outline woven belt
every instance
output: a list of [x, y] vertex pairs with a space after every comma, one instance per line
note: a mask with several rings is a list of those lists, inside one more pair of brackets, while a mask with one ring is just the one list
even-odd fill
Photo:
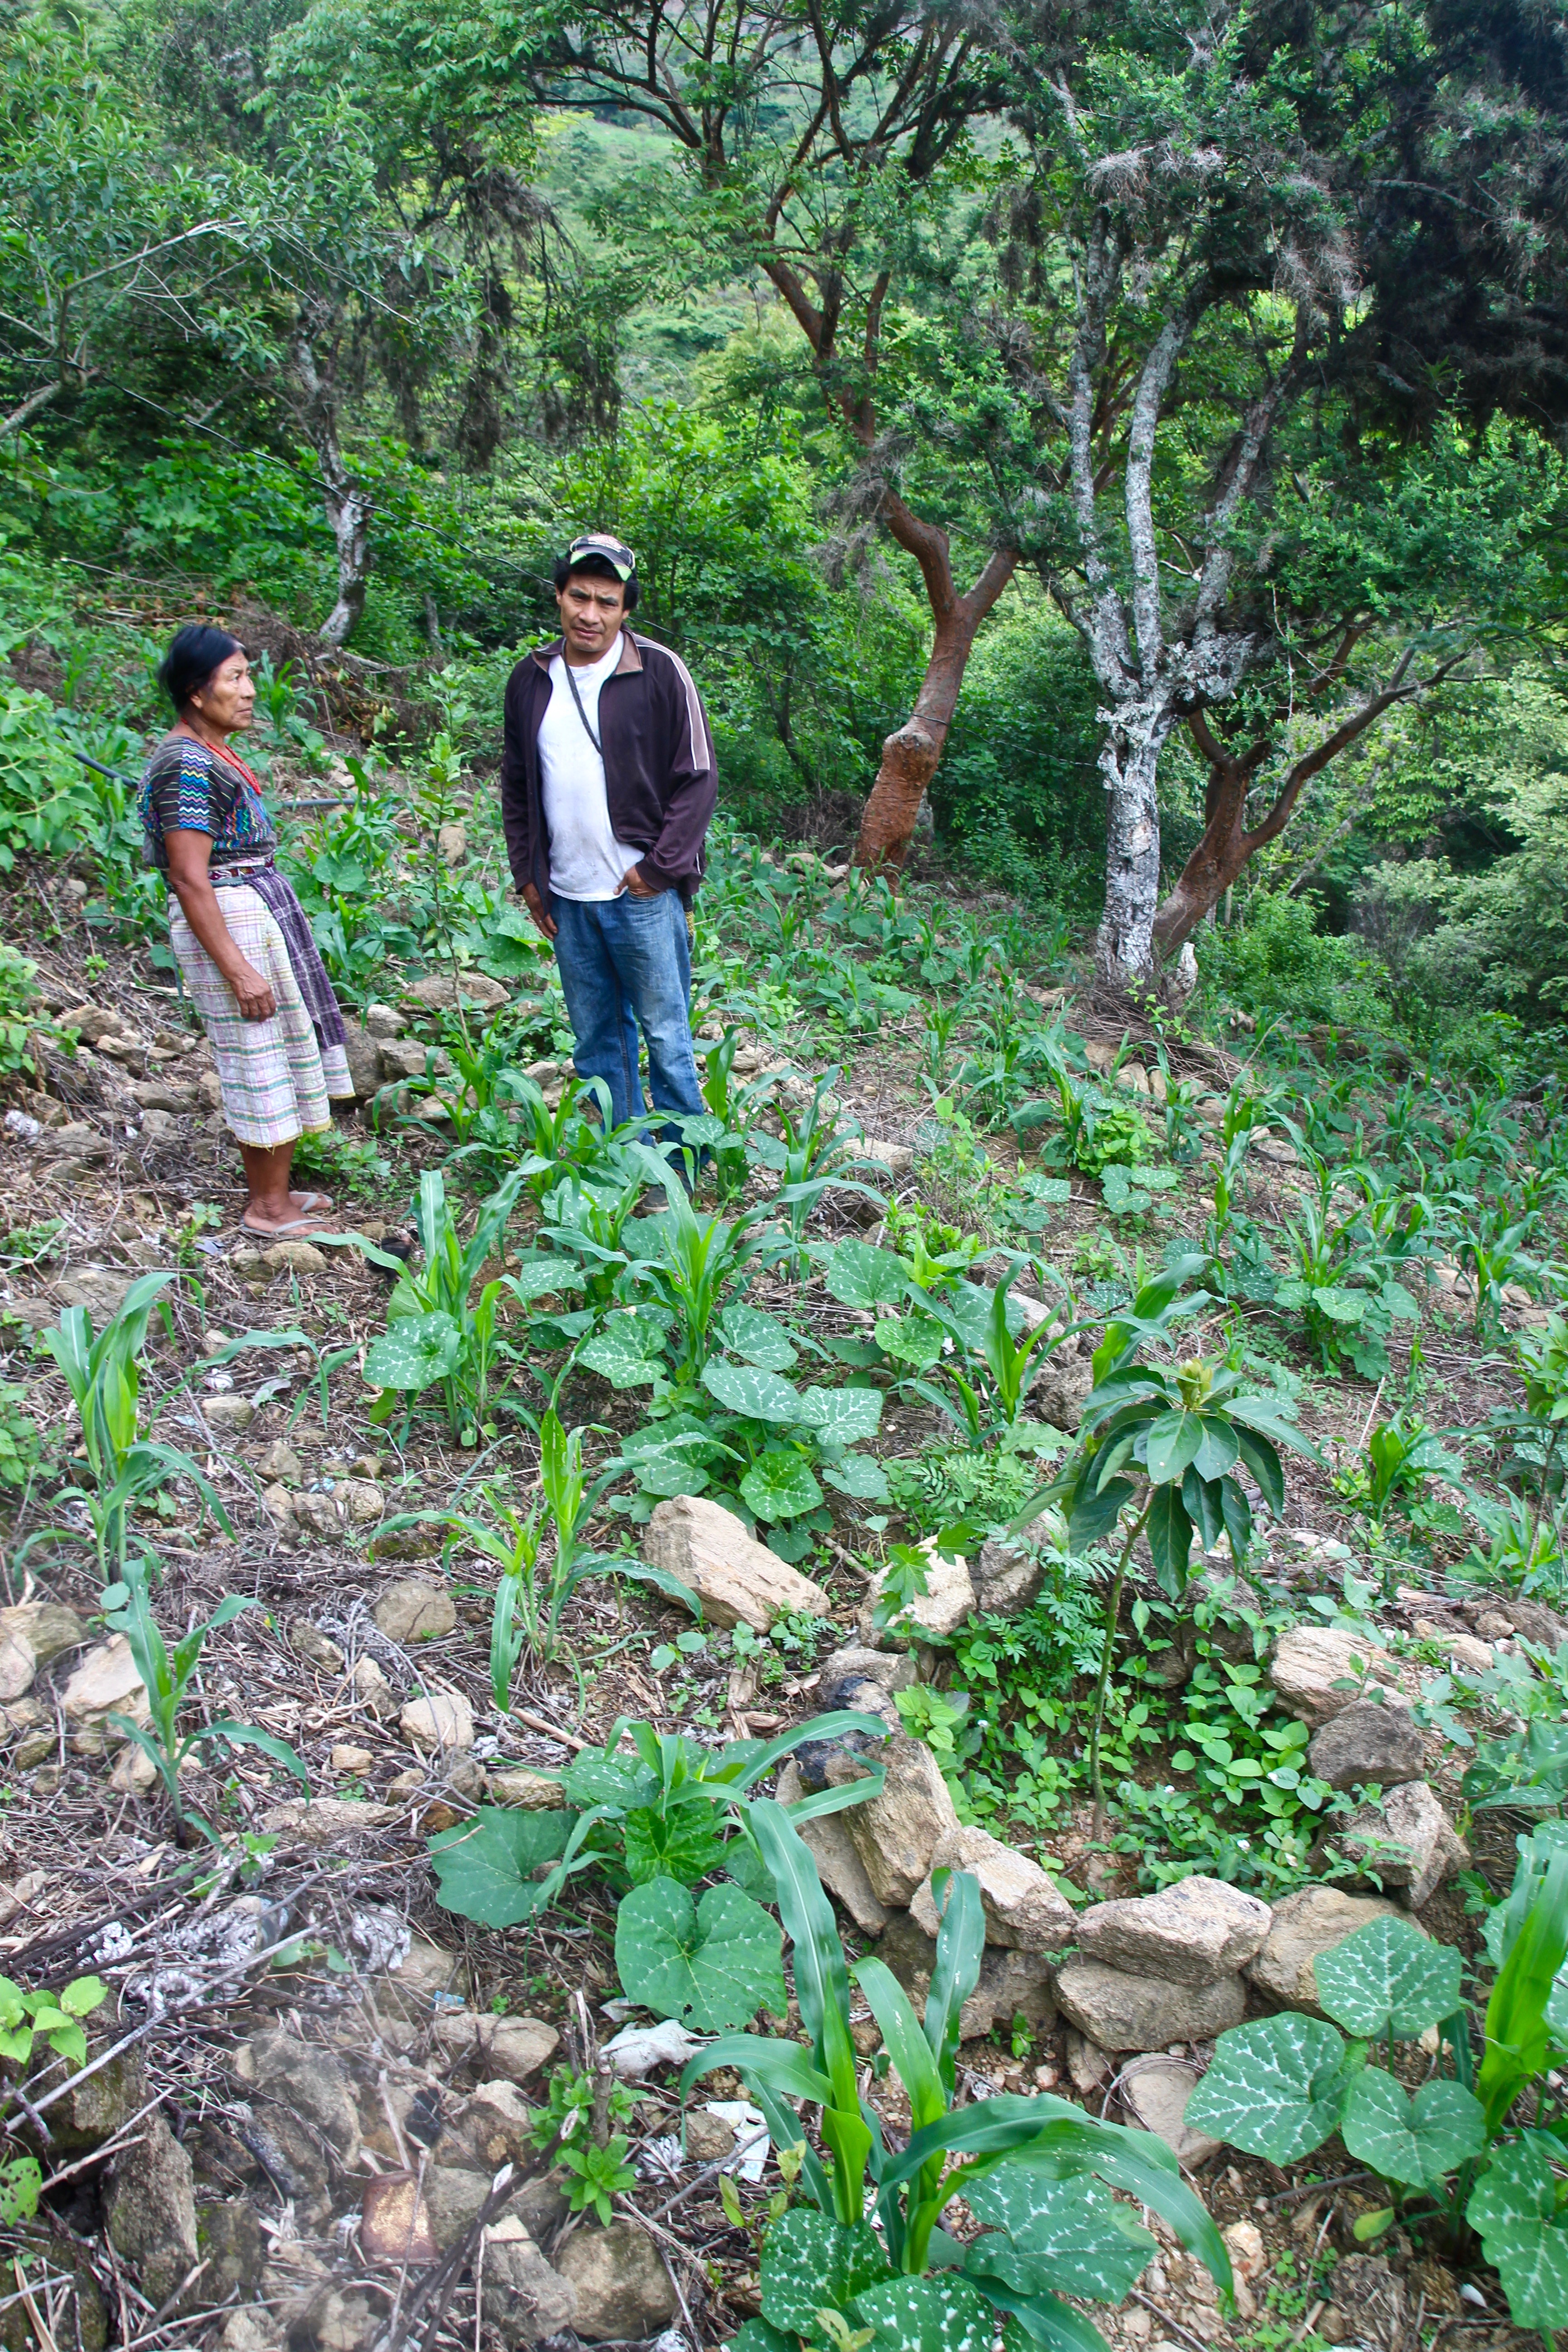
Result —
[[216, 871], [208, 873], [213, 888], [239, 886], [247, 882], [253, 875], [273, 870], [275, 862], [270, 856], [241, 863], [228, 863]]

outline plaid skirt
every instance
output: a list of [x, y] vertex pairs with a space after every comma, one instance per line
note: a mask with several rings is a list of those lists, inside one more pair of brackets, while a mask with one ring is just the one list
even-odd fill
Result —
[[268, 1150], [331, 1126], [330, 1098], [353, 1098], [353, 1090], [343, 1045], [321, 1045], [289, 957], [282, 929], [258, 892], [247, 886], [224, 887], [220, 901], [226, 927], [241, 954], [270, 984], [278, 1010], [268, 1022], [242, 1019], [233, 992], [187, 924], [176, 901], [169, 908], [172, 946], [214, 1049], [226, 1118], [238, 1142]]

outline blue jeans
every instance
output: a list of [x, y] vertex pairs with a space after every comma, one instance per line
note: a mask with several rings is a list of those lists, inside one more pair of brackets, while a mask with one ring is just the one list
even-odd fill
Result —
[[653, 1108], [700, 1116], [707, 1109], [700, 1094], [689, 1024], [690, 961], [684, 910], [679, 893], [672, 889], [641, 899], [628, 891], [610, 900], [574, 901], [551, 894], [550, 912], [558, 928], [553, 946], [575, 1041], [574, 1064], [581, 1078], [601, 1077], [608, 1086], [616, 1126], [639, 1114], [645, 1107], [638, 1072], [638, 1027], [647, 1044]]

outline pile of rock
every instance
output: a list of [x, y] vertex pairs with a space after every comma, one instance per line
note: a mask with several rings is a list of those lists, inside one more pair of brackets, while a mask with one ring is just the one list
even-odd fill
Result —
[[[585, 2342], [654, 2336], [677, 2315], [676, 2292], [653, 2239], [636, 2221], [571, 2222], [558, 2178], [541, 2172], [529, 2139], [538, 2075], [558, 2049], [556, 2031], [537, 2018], [498, 2018], [466, 2006], [458, 1958], [415, 1937], [391, 1915], [363, 1913], [353, 1924], [397, 1964], [341, 2003], [334, 2017], [259, 2026], [232, 2051], [228, 2095], [209, 2100], [202, 2118], [176, 2138], [149, 2082], [140, 2047], [128, 2051], [51, 2108], [52, 2157], [106, 2155], [99, 2176], [106, 2237], [150, 2305], [167, 2318], [230, 2305], [216, 2341], [227, 2352], [279, 2352], [286, 2343], [358, 2352], [380, 2336], [399, 2297], [416, 2290], [419, 2273], [455, 2254], [504, 2346], [531, 2345], [570, 2326]], [[108, 2304], [84, 2242], [68, 2320], [84, 2343], [107, 2341]], [[269, 2205], [291, 2226], [263, 2227]], [[502, 2166], [511, 2166], [514, 2180], [494, 2187]]]

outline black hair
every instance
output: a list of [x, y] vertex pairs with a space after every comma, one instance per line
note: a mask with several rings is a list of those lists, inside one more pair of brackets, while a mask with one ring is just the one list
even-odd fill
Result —
[[563, 590], [570, 577], [577, 573], [586, 573], [597, 577], [606, 577], [618, 583], [624, 589], [624, 609], [627, 614], [636, 610], [638, 600], [639, 584], [635, 572], [629, 580], [624, 581], [608, 558], [597, 552], [589, 552], [574, 559], [563, 557], [554, 560], [552, 570], [552, 585], [558, 593]]
[[178, 713], [206, 685], [219, 667], [235, 653], [245, 651], [239, 640], [225, 630], [213, 625], [196, 624], [182, 627], [175, 635], [156, 675]]

